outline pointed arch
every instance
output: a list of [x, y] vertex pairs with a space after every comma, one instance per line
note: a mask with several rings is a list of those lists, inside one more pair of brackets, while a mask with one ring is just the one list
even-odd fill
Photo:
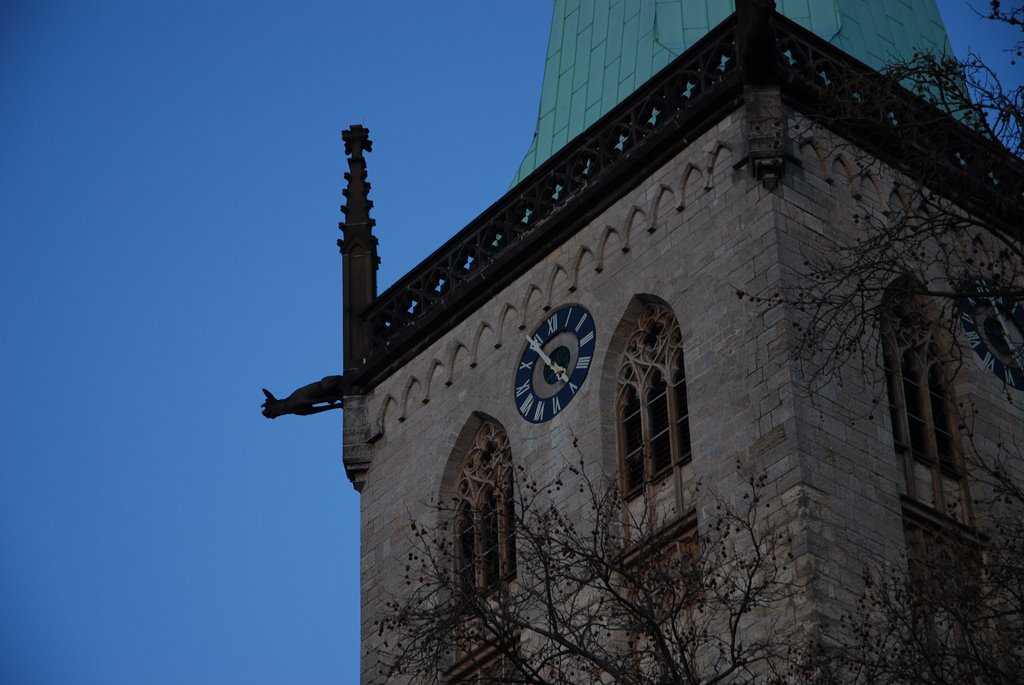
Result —
[[453, 346], [449, 359], [448, 370], [448, 378], [445, 384], [450, 387], [453, 384], [459, 365], [468, 365], [471, 357], [468, 347], [460, 341], [456, 341]]
[[501, 345], [506, 339], [506, 335], [510, 339], [515, 339], [510, 328], [513, 324], [515, 319], [518, 314], [518, 310], [510, 303], [504, 303], [498, 319], [497, 340], [496, 347]]
[[859, 198], [862, 202], [872, 202], [881, 210], [887, 209], [883, 202], [884, 195], [881, 183], [876, 174], [867, 169], [863, 169], [859, 175], [859, 189], [860, 193]]
[[623, 244], [621, 235], [617, 229], [611, 225], [607, 225], [604, 230], [601, 236], [597, 260], [597, 264], [595, 270], [599, 272], [603, 271], [608, 254], [616, 247], [622, 247]]
[[522, 316], [519, 329], [524, 331], [539, 314], [543, 306], [544, 296], [540, 288], [531, 283], [527, 288], [523, 301], [521, 310]]
[[959, 435], [959, 422], [952, 393], [952, 377], [948, 355], [949, 343], [942, 339], [925, 302], [911, 293], [922, 290], [922, 283], [905, 276], [891, 284], [884, 297], [882, 309], [882, 347], [894, 451], [903, 476], [902, 492], [910, 499], [965, 523], [970, 521], [969, 501]]
[[649, 211], [650, 221], [647, 230], [650, 233], [655, 232], [659, 226], [663, 225], [667, 227], [670, 209], [674, 209], [677, 213], [682, 208], [677, 205], [676, 196], [671, 187], [663, 183], [660, 184], [653, 198]]
[[[474, 343], [472, 353], [472, 360], [470, 364], [470, 368], [475, 368], [478, 364], [481, 357], [481, 353], [485, 354], [492, 349], [497, 341], [492, 327], [486, 322], [481, 322], [478, 326], [474, 339]], [[482, 345], [484, 349], [481, 350]]]
[[651, 506], [658, 501], [659, 516], [678, 517], [693, 509], [690, 424], [681, 328], [673, 310], [664, 300], [650, 295], [636, 295], [628, 305], [610, 340], [601, 386], [603, 400], [614, 405], [616, 419], [607, 437], [616, 448], [616, 464], [622, 492], [629, 508]]
[[832, 163], [832, 177], [845, 180], [851, 196], [855, 199], [860, 199], [859, 177], [853, 173], [853, 169], [846, 156], [841, 151], [834, 156]]
[[429, 402], [433, 392], [438, 388], [437, 379], [444, 377], [445, 368], [443, 363], [435, 357], [431, 362], [426, 378], [426, 383], [424, 396], [422, 401], [423, 405]]
[[596, 260], [592, 251], [585, 246], [580, 248], [574, 261], [570, 286], [568, 287], [569, 292], [575, 292], [579, 285], [580, 274], [585, 265], [588, 264], [597, 271], [596, 264]]
[[404, 422], [409, 415], [415, 408], [418, 400], [422, 400], [422, 383], [414, 376], [410, 376], [405, 386], [401, 407], [401, 413], [397, 421]]
[[[826, 153], [822, 149], [813, 135], [809, 135], [800, 140], [799, 144], [799, 150], [802, 157], [814, 163], [825, 182], [831, 184], [834, 180], [829, 167]], [[811, 155], [809, 155], [805, 152], [809, 147]]]
[[375, 425], [377, 429], [376, 434], [379, 436], [384, 435], [387, 423], [395, 414], [398, 410], [398, 403], [394, 396], [388, 393], [382, 403]]
[[682, 211], [687, 206], [696, 201], [699, 196], [700, 191], [703, 186], [704, 172], [694, 164], [692, 162], [688, 162], [683, 172], [680, 187], [680, 193], [678, 211]]
[[633, 205], [629, 212], [627, 220], [623, 225], [623, 243], [620, 250], [624, 253], [630, 252], [630, 242], [635, 232], [639, 229], [647, 229], [650, 225], [645, 211], [637, 205]]
[[568, 274], [561, 265], [556, 263], [552, 268], [548, 280], [548, 285], [546, 301], [544, 311], [549, 311], [556, 302], [560, 301], [563, 291], [567, 292], [570, 284], [570, 280]]
[[891, 219], [902, 217], [909, 217], [911, 213], [911, 202], [903, 187], [898, 183], [894, 183], [889, 193], [886, 201], [883, 207], [883, 214]]
[[510, 580], [516, 576], [515, 533], [516, 517], [513, 484], [513, 462], [507, 432], [498, 421], [480, 412], [474, 412], [459, 433], [442, 474], [439, 501], [453, 502], [455, 513], [452, 529], [456, 573], [472, 591], [486, 591]]
[[714, 176], [722, 162], [728, 162], [727, 155], [723, 155], [723, 151], [728, 153], [732, 153], [732, 148], [727, 144], [716, 139], [710, 143], [707, 149], [707, 173], [705, 177], [705, 190], [711, 190], [713, 186]]
[[901, 186], [897, 184], [893, 186], [892, 190], [890, 191], [887, 203], [887, 207], [890, 212], [905, 213], [910, 209], [910, 199], [906, 194]]

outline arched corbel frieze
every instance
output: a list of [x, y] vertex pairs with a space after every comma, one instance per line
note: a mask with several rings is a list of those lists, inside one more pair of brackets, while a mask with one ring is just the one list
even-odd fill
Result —
[[888, 195], [888, 198], [885, 204], [883, 214], [891, 219], [909, 216], [910, 212], [910, 199], [903, 189], [898, 183], [894, 183]]
[[707, 160], [704, 190], [709, 191], [713, 189], [714, 177], [719, 168], [723, 163], [727, 165], [732, 151], [731, 147], [727, 144], [718, 140], [715, 140], [710, 142], [707, 148]]
[[834, 157], [832, 161], [832, 177], [838, 179], [842, 179], [846, 184], [851, 196], [855, 199], [860, 199], [860, 180], [858, 175], [854, 174], [852, 167], [845, 154], [839, 151]]
[[607, 263], [607, 258], [610, 253], [623, 245], [622, 239], [618, 229], [609, 225], [605, 227], [600, 239], [599, 248], [595, 270], [599, 272], [603, 271]]
[[812, 134], [808, 134], [798, 142], [798, 149], [803, 160], [805, 160], [805, 165], [809, 167], [813, 164], [815, 169], [820, 173], [822, 179], [828, 184], [832, 184], [834, 180], [828, 164], [827, 156], [816, 139]]
[[598, 272], [597, 263], [593, 253], [588, 247], [582, 246], [579, 250], [574, 261], [570, 286], [568, 287], [569, 292], [575, 292], [579, 285], [580, 276], [582, 269], [589, 266]]
[[678, 211], [682, 211], [690, 204], [694, 203], [699, 196], [700, 191], [704, 186], [704, 172], [696, 165], [691, 162], [688, 162], [682, 174]]
[[422, 384], [415, 376], [411, 376], [405, 386], [401, 407], [401, 413], [397, 420], [400, 422], [404, 422], [419, 403], [422, 398]]
[[649, 223], [646, 212], [638, 206], [634, 205], [630, 210], [626, 221], [623, 227], [623, 243], [620, 249], [624, 253], [630, 252], [630, 242], [635, 232], [639, 229], [645, 230], [649, 227]]
[[371, 442], [384, 435], [387, 427], [387, 422], [395, 417], [398, 411], [398, 402], [393, 395], [389, 393], [385, 397], [383, 401], [375, 423], [375, 436], [371, 438]]
[[501, 345], [505, 340], [514, 340], [514, 333], [511, 329], [514, 325], [515, 320], [518, 314], [518, 310], [510, 303], [505, 303], [502, 308], [498, 321], [497, 337], [498, 341], [496, 347]]
[[474, 340], [470, 368], [476, 368], [481, 358], [481, 354], [486, 355], [490, 349], [493, 349], [497, 340], [493, 328], [486, 322], [482, 322], [478, 325]]
[[870, 203], [874, 209], [881, 211], [887, 209], [887, 205], [882, 203], [886, 195], [883, 189], [882, 184], [877, 174], [866, 169], [861, 172], [860, 177], [861, 202], [866, 203]]
[[549, 311], [554, 305], [562, 299], [562, 293], [567, 292], [570, 284], [569, 277], [564, 268], [559, 264], [555, 264], [552, 268], [548, 281], [548, 287], [545, 307], [544, 310]]
[[426, 383], [424, 395], [422, 402], [424, 404], [428, 403], [431, 399], [433, 392], [437, 390], [438, 386], [437, 379], [443, 378], [445, 374], [445, 368], [442, 362], [435, 358], [431, 362], [429, 370], [426, 376]]
[[648, 233], [652, 233], [656, 231], [659, 226], [663, 225], [667, 227], [669, 213], [674, 210], [676, 212], [680, 211], [683, 207], [677, 205], [676, 196], [670, 186], [663, 184], [659, 184], [657, 190], [654, 194], [649, 213], [650, 220], [647, 229]]
[[471, 360], [471, 355], [467, 346], [460, 341], [456, 341], [453, 346], [449, 357], [448, 370], [448, 377], [445, 385], [450, 386], [454, 383], [456, 375], [461, 367], [468, 367]]
[[531, 283], [527, 288], [521, 309], [522, 315], [521, 321], [519, 326], [520, 330], [526, 330], [542, 311], [544, 300], [544, 295], [540, 288]]

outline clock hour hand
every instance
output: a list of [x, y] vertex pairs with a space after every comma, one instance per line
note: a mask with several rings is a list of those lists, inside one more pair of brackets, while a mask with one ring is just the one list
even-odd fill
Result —
[[551, 369], [556, 376], [560, 380], [567, 383], [569, 379], [563, 368], [553, 362], [543, 351], [538, 343], [533, 337], [526, 335], [526, 338], [531, 349], [533, 349], [543, 361], [547, 367]]

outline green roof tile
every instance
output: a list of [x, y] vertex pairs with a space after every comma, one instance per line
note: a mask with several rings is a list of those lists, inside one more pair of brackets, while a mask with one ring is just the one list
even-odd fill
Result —
[[679, 3], [672, 0], [659, 0], [656, 5], [655, 26], [655, 40], [666, 49], [681, 52], [684, 45], [683, 29], [684, 25], [683, 10]]
[[[514, 181], [518, 182], [570, 139], [582, 131], [735, 10], [733, 0], [555, 0], [536, 134]], [[896, 57], [908, 57], [918, 48], [947, 54], [951, 52], [942, 20], [934, 0], [778, 0], [779, 11], [875, 68]]]

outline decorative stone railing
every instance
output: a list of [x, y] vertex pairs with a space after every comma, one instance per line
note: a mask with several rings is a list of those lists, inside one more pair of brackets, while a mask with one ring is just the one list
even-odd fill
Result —
[[[734, 14], [554, 155], [416, 267], [378, 296], [362, 317], [368, 328], [370, 354], [352, 381], [355, 388], [371, 388], [518, 275], [526, 271], [588, 219], [594, 217], [614, 199], [613, 191], [628, 188], [718, 121], [743, 102], [743, 75], [737, 63], [736, 19]], [[1019, 231], [1024, 195], [1024, 165], [995, 142], [980, 137], [945, 113], [904, 89], [795, 23], [776, 14], [775, 23], [779, 84], [782, 98], [808, 116], [970, 210], [993, 218], [997, 225]]]
[[692, 136], [685, 123], [708, 113], [709, 108], [731, 98], [737, 106], [740, 82], [736, 61], [734, 38], [735, 19], [728, 19], [547, 161], [411, 271], [380, 294], [363, 317], [369, 325], [371, 358], [367, 360], [363, 376], [374, 376], [378, 360], [419, 338], [423, 326], [443, 309], [449, 313], [461, 301], [477, 292], [481, 281], [496, 276], [497, 266], [518, 258], [518, 267], [540, 254], [525, 255], [524, 244], [559, 242], [551, 222], [564, 208], [577, 205], [583, 192], [620, 182], [624, 174], [667, 133]]

